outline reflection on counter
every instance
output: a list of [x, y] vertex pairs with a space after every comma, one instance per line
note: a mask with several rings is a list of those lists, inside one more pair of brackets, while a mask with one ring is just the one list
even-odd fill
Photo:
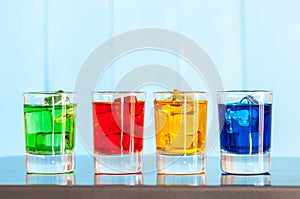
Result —
[[26, 184], [31, 185], [74, 185], [75, 183], [75, 178], [74, 173], [60, 174], [31, 174], [27, 173], [26, 178]]
[[143, 174], [141, 173], [137, 173], [139, 174], [124, 174], [120, 175], [114, 174], [94, 174], [94, 181], [95, 185], [143, 185]]
[[271, 185], [271, 175], [268, 173], [263, 173], [265, 174], [253, 175], [240, 175], [226, 174], [222, 174], [221, 181], [221, 185], [233, 185], [252, 186], [267, 186]]
[[171, 175], [157, 174], [157, 185], [186, 185], [195, 186], [202, 185], [206, 185], [206, 175], [204, 174], [183, 175]]

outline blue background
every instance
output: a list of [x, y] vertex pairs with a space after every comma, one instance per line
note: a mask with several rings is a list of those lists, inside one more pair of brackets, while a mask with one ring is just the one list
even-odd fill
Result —
[[[1, 87], [0, 120], [1, 129], [0, 150], [0, 156], [21, 155], [25, 154], [23, 122], [23, 101], [22, 92], [27, 91], [56, 90], [60, 89], [69, 90], [74, 90], [75, 82], [81, 66], [91, 52], [103, 42], [123, 32], [141, 28], [160, 28], [176, 31], [190, 38], [204, 48], [215, 64], [222, 79], [225, 89], [269, 89], [274, 91], [274, 98], [272, 150], [273, 156], [300, 156], [299, 147], [300, 134], [298, 128], [299, 120], [297, 100], [300, 96], [299, 88], [300, 44], [300, 2], [296, 0], [228, 0], [224, 1], [218, 0], [203, 1], [199, 0], [128, 0], [124, 1], [109, 0], [3, 0], [0, 3], [0, 83]], [[127, 56], [110, 66], [106, 73], [99, 82], [98, 88], [104, 90], [113, 90], [118, 81], [118, 77], [124, 75], [135, 66], [152, 63], [162, 63], [184, 74], [194, 89], [201, 89], [201, 77], [196, 78], [190, 66], [174, 57], [160, 52], [145, 51]], [[150, 152], [154, 150], [154, 131], [145, 147], [145, 152]], [[76, 154], [84, 154], [88, 153], [78, 138], [76, 148]], [[209, 156], [219, 156], [219, 146], [217, 144]], [[115, 68], [119, 63], [124, 67], [122, 72]], [[152, 122], [148, 115], [147, 124]], [[153, 91], [157, 88], [146, 88]]]

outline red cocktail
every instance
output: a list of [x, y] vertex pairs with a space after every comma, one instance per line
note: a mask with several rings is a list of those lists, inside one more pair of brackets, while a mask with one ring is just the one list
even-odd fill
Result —
[[[99, 157], [99, 161], [103, 160], [104, 161], [110, 157], [116, 161], [117, 157], [125, 158], [131, 155], [140, 156], [143, 148], [144, 117], [144, 111], [145, 103], [144, 99], [140, 99], [131, 93], [106, 93], [106, 97], [102, 97], [105, 93], [97, 94], [101, 96], [97, 99], [94, 97], [92, 106], [93, 110], [94, 143], [94, 148], [95, 158]], [[104, 172], [101, 168], [99, 172]]]

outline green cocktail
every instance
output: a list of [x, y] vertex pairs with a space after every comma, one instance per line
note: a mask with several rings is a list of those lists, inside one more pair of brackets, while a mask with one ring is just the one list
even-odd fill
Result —
[[42, 155], [47, 154], [59, 154], [70, 153], [74, 152], [74, 143], [75, 121], [75, 116], [76, 104], [68, 104], [66, 105], [41, 106], [39, 105], [24, 105], [25, 130], [26, 144], [26, 152], [32, 154], [38, 154]]
[[62, 173], [74, 171], [74, 153], [76, 122], [76, 110], [77, 106], [74, 97], [75, 93], [59, 91], [57, 92], [32, 92], [24, 93], [24, 117], [26, 149], [26, 165], [28, 173]]

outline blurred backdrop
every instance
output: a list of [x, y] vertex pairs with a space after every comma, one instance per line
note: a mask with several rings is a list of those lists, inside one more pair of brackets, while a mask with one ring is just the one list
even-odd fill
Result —
[[[300, 2], [296, 0], [229, 0], [225, 1], [215, 0], [206, 1], [198, 0], [84, 0], [1, 0], [0, 5], [0, 83], [1, 87], [0, 120], [1, 129], [0, 150], [0, 156], [25, 155], [23, 120], [23, 101], [22, 92], [27, 91], [53, 91], [61, 89], [70, 91], [74, 90], [77, 76], [83, 63], [95, 48], [115, 36], [128, 31], [144, 28], [155, 28], [171, 30], [180, 33], [193, 40], [204, 49], [214, 63], [221, 77], [225, 89], [268, 89], [274, 91], [272, 151], [273, 156], [295, 156], [300, 157], [298, 140], [300, 136], [297, 129], [300, 119], [298, 115], [298, 106], [292, 103], [300, 97], [298, 89], [300, 58]], [[99, 78], [97, 90], [114, 90], [122, 77], [139, 66], [150, 64], [159, 64], [164, 65], [181, 74], [190, 84], [193, 90], [205, 90], [205, 85], [201, 76], [197, 75], [191, 66], [180, 58], [165, 52], [145, 49], [141, 51], [130, 53], [108, 66], [103, 76]], [[172, 89], [153, 81], [153, 84], [138, 85], [136, 90], [145, 90], [150, 93], [157, 90]], [[155, 151], [154, 131], [146, 132], [145, 149], [146, 153]], [[79, 137], [76, 141], [76, 154], [89, 154]], [[151, 102], [147, 111], [146, 126], [153, 126]], [[214, 156], [219, 156], [219, 146], [217, 143], [209, 155]], [[179, 89], [182, 83], [178, 82]]]

